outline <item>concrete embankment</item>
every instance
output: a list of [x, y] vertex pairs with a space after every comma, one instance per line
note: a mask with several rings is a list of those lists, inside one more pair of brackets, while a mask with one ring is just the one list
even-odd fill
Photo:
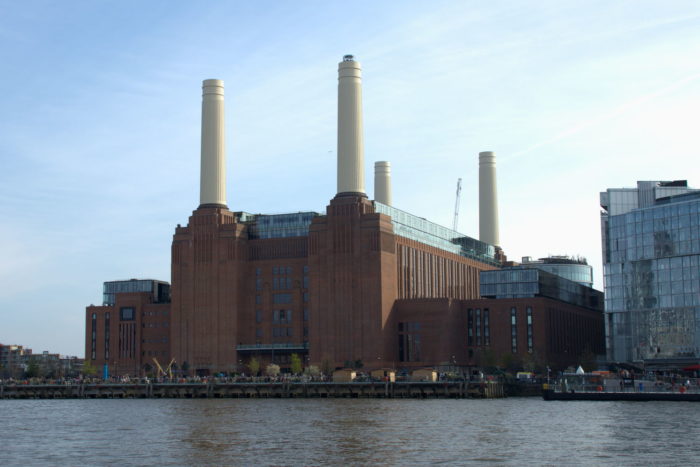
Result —
[[47, 384], [24, 385], [24, 384], [0, 385], [0, 399], [63, 399], [94, 398], [498, 398], [505, 397], [503, 385], [497, 382], [371, 382], [338, 383], [326, 382], [224, 383], [211, 381], [202, 383], [107, 383], [59, 385]]

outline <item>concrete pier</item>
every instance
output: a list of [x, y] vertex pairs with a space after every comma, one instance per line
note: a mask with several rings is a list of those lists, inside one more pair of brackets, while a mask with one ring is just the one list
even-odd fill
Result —
[[449, 398], [505, 398], [503, 384], [495, 382], [360, 382], [344, 383], [322, 382], [255, 382], [251, 383], [217, 382], [210, 381], [199, 383], [103, 383], [60, 385], [48, 384], [29, 385], [21, 384], [0, 384], [0, 399], [62, 399], [135, 398], [418, 398], [422, 399]]

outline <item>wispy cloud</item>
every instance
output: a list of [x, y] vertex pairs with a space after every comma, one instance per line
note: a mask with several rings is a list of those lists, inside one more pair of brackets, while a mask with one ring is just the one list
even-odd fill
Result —
[[515, 152], [503, 158], [505, 160], [519, 157], [544, 147], [563, 140], [598, 125], [639, 109], [653, 100], [660, 97], [674, 92], [700, 79], [700, 72], [681, 79], [650, 93], [632, 99], [612, 109], [593, 118], [578, 123], [560, 132], [552, 137], [534, 144], [520, 151]]

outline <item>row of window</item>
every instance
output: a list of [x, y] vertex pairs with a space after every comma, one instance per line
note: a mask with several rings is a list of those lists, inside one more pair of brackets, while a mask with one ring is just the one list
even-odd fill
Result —
[[[272, 322], [276, 324], [288, 324], [292, 323], [292, 310], [286, 309], [288, 310], [273, 310], [272, 315]], [[261, 310], [256, 310], [255, 317], [256, 323], [262, 323], [264, 319], [264, 312]], [[303, 321], [308, 321], [309, 317], [309, 312], [307, 308], [303, 308]]]
[[[272, 337], [293, 337], [293, 328], [281, 327], [272, 327]], [[256, 328], [256, 338], [263, 338], [263, 329], [259, 328]], [[303, 336], [308, 338], [308, 328], [304, 326], [303, 331]]]
[[483, 309], [483, 328], [482, 325], [482, 309], [468, 309], [467, 314], [467, 345], [471, 346], [474, 345], [482, 345], [482, 329], [483, 331], [483, 345], [487, 346], [491, 345], [490, 338], [490, 314], [489, 309]]
[[149, 344], [168, 343], [168, 338], [166, 337], [161, 337], [163, 338], [158, 338], [142, 339], [142, 343], [147, 344]]
[[164, 316], [166, 316], [168, 315], [168, 311], [166, 310], [160, 311], [162, 312], [154, 311], [142, 312], [142, 316], [157, 316], [160, 314]]
[[[290, 304], [293, 302], [292, 293], [272, 293], [273, 304], [279, 305], [280, 304]], [[262, 295], [255, 295], [255, 305], [262, 305]], [[309, 293], [305, 291], [302, 295], [303, 302], [309, 302]]]
[[[467, 309], [467, 346], [482, 345], [482, 331], [483, 333], [483, 345], [490, 346], [490, 313], [488, 308], [482, 309]], [[511, 307], [510, 314], [511, 336], [511, 349], [512, 353], [517, 353], [518, 349], [517, 318], [517, 311], [516, 307]], [[527, 348], [528, 352], [532, 353], [534, 348], [533, 331], [533, 321], [532, 308], [527, 305], [526, 310], [527, 338]]]
[[[291, 266], [273, 266], [272, 271], [272, 275], [290, 275], [294, 272]], [[303, 268], [303, 275], [307, 275], [309, 271], [309, 265], [304, 265]], [[262, 269], [257, 267], [255, 272], [256, 276], [262, 276]]]
[[159, 323], [156, 322], [152, 323], [142, 323], [142, 328], [155, 328], [162, 327], [166, 328], [169, 327], [169, 323], [167, 322]]
[[97, 320], [97, 316], [94, 312], [91, 317], [91, 360], [96, 360], [96, 336]]

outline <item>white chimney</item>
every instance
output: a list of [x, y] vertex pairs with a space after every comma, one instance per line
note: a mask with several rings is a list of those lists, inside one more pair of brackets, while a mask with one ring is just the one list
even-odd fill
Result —
[[226, 198], [225, 132], [224, 127], [224, 84], [222, 80], [210, 79], [203, 81], [201, 153], [200, 203], [200, 207], [227, 207]]
[[338, 107], [337, 194], [357, 194], [366, 195], [364, 177], [364, 155], [362, 109], [361, 64], [353, 59], [353, 55], [345, 55], [339, 64]]
[[496, 246], [500, 246], [499, 234], [498, 213], [496, 171], [495, 154], [492, 152], [479, 152], [479, 240]]
[[374, 193], [374, 200], [388, 206], [392, 205], [391, 180], [391, 169], [390, 162], [386, 161], [377, 161], [375, 164]]

